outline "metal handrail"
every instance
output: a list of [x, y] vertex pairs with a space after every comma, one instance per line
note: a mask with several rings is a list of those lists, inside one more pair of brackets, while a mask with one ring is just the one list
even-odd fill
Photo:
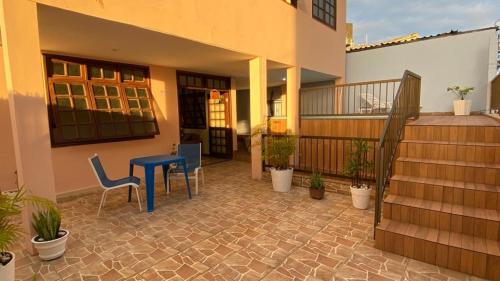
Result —
[[378, 150], [376, 164], [376, 194], [374, 226], [377, 226], [381, 219], [381, 215], [383, 199], [385, 188], [389, 181], [392, 171], [392, 167], [397, 151], [397, 147], [401, 137], [405, 124], [409, 118], [418, 118], [420, 113], [420, 99], [421, 77], [413, 72], [407, 70], [405, 71], [396, 95], [393, 106], [385, 123], [384, 127], [377, 149]]

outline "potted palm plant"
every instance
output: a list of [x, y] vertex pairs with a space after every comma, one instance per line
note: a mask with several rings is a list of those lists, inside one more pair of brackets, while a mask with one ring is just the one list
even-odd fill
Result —
[[325, 191], [325, 189], [323, 181], [321, 177], [321, 173], [317, 172], [318, 171], [313, 171], [312, 175], [311, 175], [309, 191], [310, 195], [311, 198], [319, 200], [323, 199]]
[[293, 168], [289, 167], [290, 157], [295, 153], [297, 137], [289, 132], [284, 133], [286, 134], [272, 135], [268, 135], [264, 144], [263, 145], [263, 159], [268, 162], [271, 167], [270, 169], [273, 187], [274, 190], [278, 192], [290, 192], [293, 175]]
[[353, 147], [348, 159], [348, 161], [345, 170], [345, 174], [350, 177], [351, 177], [352, 181], [350, 188], [353, 205], [355, 208], [362, 209], [368, 209], [369, 204], [371, 189], [369, 182], [364, 180], [369, 172], [373, 170], [373, 163], [366, 158], [369, 150], [368, 144], [365, 140], [357, 139], [353, 141]]
[[13, 281], [15, 278], [15, 256], [13, 252], [8, 251], [8, 248], [14, 244], [17, 238], [21, 236], [22, 233], [18, 224], [14, 219], [19, 216], [23, 207], [27, 204], [31, 204], [43, 208], [53, 208], [54, 206], [53, 202], [43, 198], [30, 196], [26, 196], [24, 190], [22, 188], [14, 192], [6, 193], [4, 192], [0, 193], [0, 277], [2, 277], [2, 281]]
[[37, 250], [41, 259], [44, 260], [52, 260], [61, 257], [64, 253], [66, 249], [66, 243], [69, 235], [69, 231], [60, 228], [61, 222], [61, 218], [59, 210], [55, 208], [48, 208], [40, 210], [38, 212], [33, 214], [32, 226], [38, 234], [32, 238], [31, 242]]
[[466, 96], [470, 94], [471, 94], [474, 89], [473, 87], [467, 87], [453, 86], [447, 88], [447, 92], [450, 93], [454, 94], [458, 99], [453, 102], [454, 110], [454, 114], [457, 115], [470, 115], [471, 108], [472, 102], [471, 104], [471, 100], [465, 100]]

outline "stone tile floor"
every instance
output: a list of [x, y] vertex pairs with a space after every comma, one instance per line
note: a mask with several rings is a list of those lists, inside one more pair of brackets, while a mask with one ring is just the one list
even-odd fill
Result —
[[351, 207], [350, 196], [327, 193], [324, 201], [311, 200], [306, 189], [296, 187], [288, 194], [274, 193], [268, 181], [254, 181], [250, 179], [250, 167], [248, 163], [230, 161], [206, 167], [207, 186], [201, 189], [199, 195], [188, 201], [182, 181], [174, 183], [174, 191], [169, 196], [165, 194], [162, 182], [157, 183], [155, 209], [154, 213], [138, 212], [137, 203], [126, 203], [126, 189], [115, 191], [108, 195], [108, 201], [101, 216], [97, 219], [96, 214], [100, 193], [93, 193], [60, 203], [63, 216], [63, 227], [71, 231], [66, 254], [58, 260], [43, 262], [31, 256], [19, 246], [14, 249], [17, 255], [16, 278], [20, 280], [30, 280], [35, 273], [39, 280], [257, 280], [474, 280], [476, 278], [376, 250], [372, 237], [373, 210], [356, 210]]

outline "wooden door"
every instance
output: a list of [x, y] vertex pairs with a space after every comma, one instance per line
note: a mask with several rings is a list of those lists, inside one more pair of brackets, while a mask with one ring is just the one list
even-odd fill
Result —
[[232, 158], [232, 136], [230, 108], [230, 102], [229, 91], [220, 92], [220, 97], [216, 98], [210, 97], [208, 104], [209, 112], [209, 131], [210, 155], [213, 156], [227, 158]]

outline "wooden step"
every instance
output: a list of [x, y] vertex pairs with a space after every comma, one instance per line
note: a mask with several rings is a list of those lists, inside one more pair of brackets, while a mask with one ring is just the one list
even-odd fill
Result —
[[471, 182], [490, 185], [500, 185], [500, 164], [488, 164], [476, 162], [459, 161], [428, 159], [423, 159], [407, 157], [399, 157], [396, 161], [393, 173], [395, 175], [399, 175], [447, 180], [461, 181], [466, 182]]
[[489, 143], [467, 142], [455, 142], [433, 141], [420, 141], [404, 140], [399, 145], [399, 157], [404, 157], [424, 159], [472, 162], [491, 164], [500, 164], [500, 143]]
[[420, 199], [395, 195], [389, 195], [384, 199], [383, 212], [383, 218], [398, 221], [449, 231], [500, 241], [500, 211], [480, 208], [468, 207], [467, 206]]
[[375, 242], [376, 248], [421, 261], [495, 281], [500, 281], [500, 242], [495, 240], [486, 239], [449, 231], [430, 228], [408, 223], [384, 219], [376, 228]]
[[405, 126], [404, 135], [403, 139], [408, 140], [444, 141], [467, 142], [499, 143], [500, 137], [500, 126], [459, 126], [437, 125], [412, 125], [411, 123]]
[[425, 178], [400, 175], [394, 175], [391, 179], [389, 189], [389, 194], [391, 194], [428, 200], [479, 208], [500, 210], [500, 186], [482, 184], [470, 182], [437, 179], [433, 178]]

